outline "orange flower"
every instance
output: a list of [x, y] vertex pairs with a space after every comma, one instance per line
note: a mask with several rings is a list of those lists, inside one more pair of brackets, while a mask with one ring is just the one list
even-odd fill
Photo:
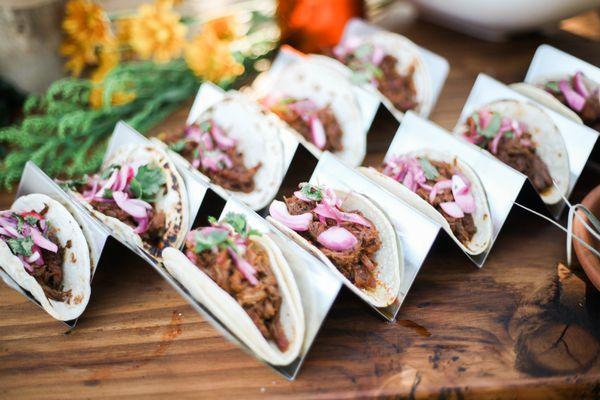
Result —
[[62, 25], [63, 29], [72, 39], [90, 47], [107, 42], [110, 38], [111, 34], [109, 21], [103, 9], [98, 5], [89, 0], [69, 0], [65, 7], [65, 16]]
[[244, 72], [244, 67], [235, 59], [231, 53], [228, 42], [218, 40], [217, 36], [210, 30], [202, 30], [190, 43], [186, 45], [185, 52], [185, 59], [190, 69], [198, 76], [210, 81], [217, 82], [228, 80], [240, 75]]
[[240, 37], [239, 30], [235, 20], [235, 17], [231, 16], [227, 16], [223, 17], [217, 18], [206, 23], [202, 28], [202, 29], [206, 31], [210, 31], [216, 36], [218, 40], [230, 42], [235, 40]]
[[108, 44], [100, 48], [99, 53], [98, 62], [98, 66], [94, 72], [92, 72], [90, 79], [92, 82], [99, 83], [103, 81], [106, 76], [113, 68], [119, 64], [120, 59], [120, 55], [118, 45], [116, 41], [113, 41]]
[[98, 60], [94, 47], [90, 47], [69, 38], [62, 43], [59, 50], [60, 54], [68, 58], [65, 67], [70, 71], [73, 76], [80, 76], [86, 65], [95, 64]]
[[130, 40], [130, 44], [139, 56], [144, 59], [153, 59], [157, 62], [167, 62], [179, 56], [183, 50], [185, 39], [186, 28], [181, 22], [180, 16], [172, 10], [173, 1], [159, 0], [152, 4], [144, 4], [140, 6], [138, 15], [131, 21]]
[[[103, 89], [100, 85], [91, 89], [88, 101], [90, 106], [94, 109], [101, 109], [104, 105], [104, 98], [105, 94]], [[128, 103], [134, 100], [136, 96], [134, 92], [114, 91], [111, 95], [111, 105], [116, 106], [123, 105]]]

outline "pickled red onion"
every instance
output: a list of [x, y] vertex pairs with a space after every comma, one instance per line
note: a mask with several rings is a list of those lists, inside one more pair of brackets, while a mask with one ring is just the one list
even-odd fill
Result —
[[574, 91], [566, 80], [561, 80], [558, 85], [561, 91], [564, 96], [566, 101], [571, 108], [577, 111], [582, 111], [585, 105], [586, 99], [578, 93]]
[[324, 128], [322, 122], [316, 116], [312, 116], [309, 121], [312, 139], [312, 142], [320, 149], [324, 148], [326, 144], [326, 136]]
[[255, 276], [257, 272], [253, 266], [247, 261], [242, 257], [237, 254], [231, 247], [228, 247], [228, 252], [231, 257], [239, 270], [242, 274], [249, 282], [253, 286], [259, 283]]
[[129, 199], [127, 193], [116, 191], [118, 192], [113, 192], [113, 198], [118, 206], [124, 211], [136, 219], [140, 219], [147, 218], [147, 209], [152, 209], [151, 205], [149, 208], [143, 203], [146, 203], [138, 199]]
[[462, 218], [464, 217], [464, 213], [456, 202], [443, 202], [445, 203], [440, 203], [440, 206], [443, 210], [445, 212], [449, 215], [454, 218]]
[[324, 231], [318, 235], [317, 240], [318, 242], [327, 248], [336, 251], [343, 251], [349, 249], [353, 247], [358, 243], [358, 239], [349, 231], [343, 227], [333, 226]]
[[274, 200], [271, 204], [269, 208], [269, 213], [273, 218], [286, 226], [291, 229], [295, 231], [308, 231], [309, 225], [313, 218], [311, 213], [309, 212], [297, 215], [290, 215], [285, 204], [280, 201]]
[[31, 228], [31, 236], [34, 243], [41, 248], [49, 251], [55, 253], [58, 251], [58, 246], [43, 236], [41, 232], [36, 228]]
[[575, 91], [584, 98], [587, 99], [590, 95], [583, 81], [583, 73], [579, 70], [573, 77], [572, 81]]
[[443, 190], [452, 188], [452, 181], [448, 179], [436, 182], [433, 187], [429, 195], [429, 203], [433, 203], [438, 192], [442, 191]]

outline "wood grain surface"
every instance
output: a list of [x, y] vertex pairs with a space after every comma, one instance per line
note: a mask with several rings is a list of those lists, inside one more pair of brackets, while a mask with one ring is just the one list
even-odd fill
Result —
[[[376, 396], [387, 397], [452, 399], [473, 398], [600, 398], [599, 323], [600, 303], [598, 293], [575, 273], [557, 264], [565, 261], [565, 236], [561, 231], [532, 215], [514, 209], [505, 225], [485, 267], [479, 271], [447, 241], [436, 245], [421, 270], [401, 310], [396, 323], [387, 323], [373, 313], [357, 298], [344, 289], [333, 306], [297, 380], [290, 383], [222, 338], [204, 321], [151, 269], [127, 254], [118, 255], [110, 266], [96, 273], [91, 301], [77, 328], [70, 332], [15, 292], [0, 284], [0, 399], [125, 398], [265, 398], [342, 398]], [[521, 81], [537, 45], [549, 43], [599, 66], [600, 44], [562, 32], [522, 37], [509, 43], [487, 43], [419, 21], [402, 31], [414, 41], [446, 57], [451, 65], [450, 75], [431, 120], [452, 129], [478, 72], [484, 72], [504, 82]], [[576, 200], [600, 181], [598, 167], [588, 165], [572, 199]], [[184, 107], [155, 131], [181, 127], [187, 111]], [[382, 151], [369, 154], [367, 164], [381, 161]], [[12, 200], [11, 194], [2, 194], [0, 204], [6, 208]]]

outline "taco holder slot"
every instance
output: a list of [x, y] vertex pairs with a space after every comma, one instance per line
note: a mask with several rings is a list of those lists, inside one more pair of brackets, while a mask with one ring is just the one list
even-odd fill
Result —
[[[355, 170], [350, 168], [340, 161], [331, 153], [325, 152], [317, 164], [309, 180], [310, 183], [318, 185], [323, 184], [333, 189], [360, 194], [370, 200], [378, 209], [384, 213], [393, 226], [396, 241], [399, 242], [400, 260], [400, 286], [393, 303], [384, 307], [378, 307], [365, 301], [374, 310], [390, 322], [394, 321], [406, 296], [433, 244], [440, 230], [439, 225], [424, 215], [415, 210], [401, 200], [392, 195]], [[411, 227], [413, 232], [409, 235], [407, 233]], [[394, 210], [394, 215], [390, 214], [388, 210]], [[415, 229], [420, 233], [415, 235]]]
[[[90, 285], [92, 285], [95, 273], [102, 264], [106, 263], [106, 254], [112, 254], [112, 249], [119, 246], [111, 237], [109, 231], [100, 223], [96, 220], [55, 182], [49, 177], [31, 161], [28, 161], [25, 166], [23, 172], [15, 197], [15, 200], [23, 196], [36, 193], [43, 194], [58, 201], [67, 208], [71, 215], [73, 215], [81, 228], [85, 227], [84, 231], [86, 240], [90, 249], [92, 268], [90, 278]], [[27, 291], [20, 287], [10, 276], [0, 269], [0, 276], [8, 285], [28, 298], [32, 302], [41, 307], [40, 303]], [[85, 308], [78, 318], [66, 321], [59, 321], [66, 325], [71, 329], [75, 328], [78, 321], [85, 312]]]
[[[514, 170], [500, 161], [485, 154], [476, 146], [456, 138], [449, 132], [432, 122], [423, 118], [412, 112], [407, 112], [384, 158], [386, 160], [395, 155], [401, 155], [414, 152], [429, 151], [455, 156], [476, 172], [486, 194], [492, 223], [492, 230], [489, 245], [482, 253], [475, 255], [468, 254], [465, 250], [456, 245], [477, 267], [482, 268], [512, 208], [514, 202], [522, 191], [523, 185], [530, 185], [524, 175]], [[538, 201], [540, 196], [536, 196]]]
[[[502, 83], [480, 72], [473, 86], [454, 129], [455, 134], [460, 130], [462, 125], [470, 114], [490, 103], [500, 100], [514, 100], [534, 105], [543, 111], [557, 128], [564, 143], [567, 154], [569, 181], [565, 197], [569, 197], [591, 153], [598, 138], [598, 133], [588, 127], [581, 125], [554, 111], [518, 93]], [[557, 220], [566, 206], [563, 199], [553, 204], [546, 204], [547, 212]], [[486, 151], [481, 149], [488, 156], [494, 158], [494, 156]]]

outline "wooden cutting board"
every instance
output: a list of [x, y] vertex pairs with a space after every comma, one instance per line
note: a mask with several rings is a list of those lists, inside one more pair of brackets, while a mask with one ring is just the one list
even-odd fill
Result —
[[[565, 236], [561, 231], [529, 214], [514, 209], [484, 269], [478, 270], [448, 242], [436, 245], [414, 283], [396, 323], [385, 323], [345, 289], [336, 301], [296, 381], [288, 382], [220, 337], [151, 268], [126, 255], [114, 260], [113, 264], [95, 276], [90, 306], [76, 329], [71, 333], [6, 286], [0, 284], [0, 398], [121, 398], [125, 397], [262, 398], [266, 396], [296, 398], [385, 397], [457, 399], [468, 398], [600, 398], [599, 324], [600, 302], [598, 292], [568, 269], [557, 265], [565, 260]], [[509, 43], [486, 43], [419, 21], [403, 32], [416, 42], [446, 57], [451, 65], [450, 76], [431, 119], [447, 128], [453, 127], [477, 74], [482, 71], [506, 83], [522, 80], [536, 46], [547, 42], [599, 66], [600, 44], [564, 32], [523, 37]], [[572, 199], [576, 200], [600, 181], [600, 168], [588, 165]], [[156, 131], [181, 128], [187, 108], [176, 113]], [[369, 153], [367, 163], [380, 163], [385, 149]], [[0, 205], [7, 207], [13, 197], [2, 193]]]

